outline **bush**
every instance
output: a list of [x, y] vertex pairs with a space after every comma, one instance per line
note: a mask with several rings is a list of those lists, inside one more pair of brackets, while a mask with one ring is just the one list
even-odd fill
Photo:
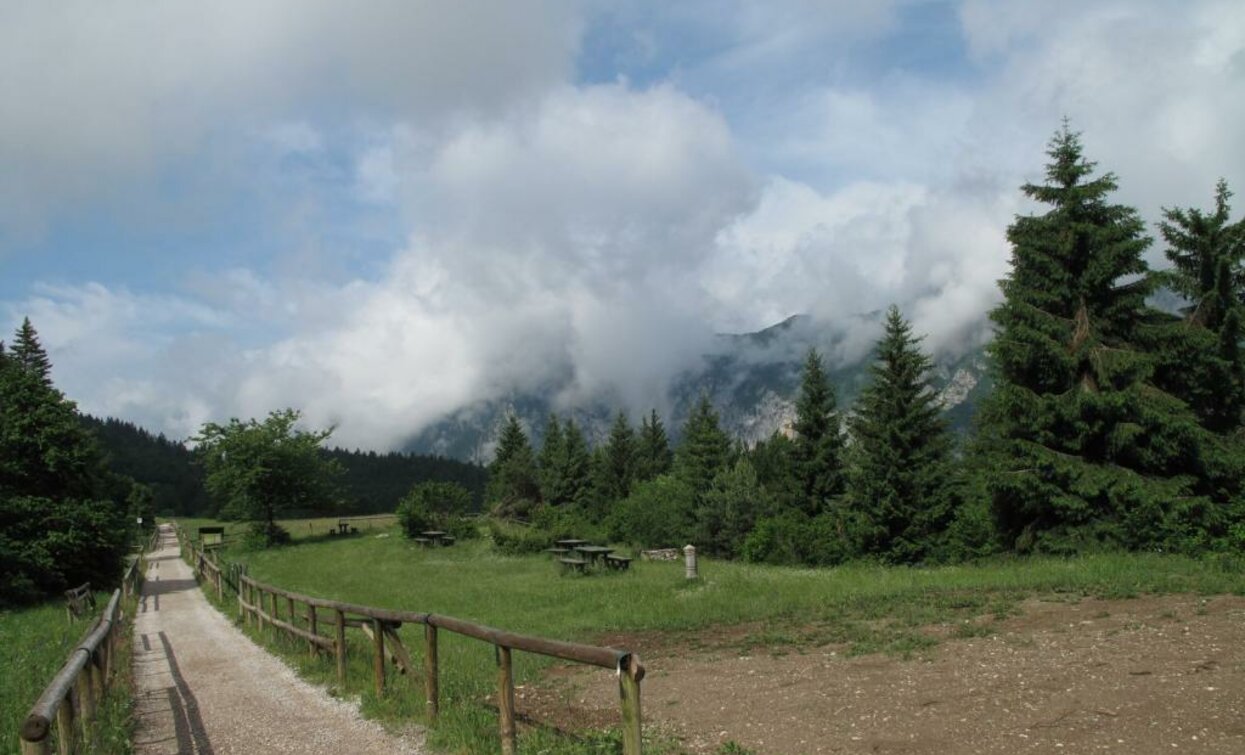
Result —
[[63, 499], [19, 496], [0, 499], [0, 605], [25, 603], [90, 581], [94, 590], [108, 589], [118, 581], [130, 534], [123, 511], [110, 501]]
[[292, 540], [289, 532], [274, 522], [261, 521], [253, 521], [248, 527], [244, 539], [244, 547], [251, 549], [259, 549], [288, 544]]
[[512, 521], [494, 520], [489, 521], [489, 530], [495, 550], [508, 555], [522, 555], [540, 553], [553, 546], [555, 537], [547, 531]]
[[424, 482], [415, 484], [399, 503], [396, 513], [406, 538], [416, 538], [424, 531], [435, 529], [447, 531], [456, 537], [471, 538], [478, 535], [474, 522], [465, 521], [463, 516], [470, 508], [472, 501], [470, 492], [460, 484], [449, 482]]
[[596, 543], [609, 541], [610, 537], [609, 529], [602, 523], [592, 521], [588, 513], [581, 508], [572, 505], [558, 506], [541, 505], [532, 512], [532, 526], [544, 531], [554, 540], [565, 538], [577, 538]]
[[693, 537], [695, 526], [693, 507], [695, 498], [693, 489], [688, 483], [671, 475], [663, 475], [636, 486], [631, 495], [616, 504], [608, 519], [611, 540], [652, 548], [678, 547], [687, 543]]

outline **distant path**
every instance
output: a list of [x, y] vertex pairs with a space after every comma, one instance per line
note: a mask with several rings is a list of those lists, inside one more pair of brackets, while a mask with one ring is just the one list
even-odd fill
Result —
[[378, 724], [362, 719], [353, 706], [330, 698], [325, 691], [302, 680], [287, 666], [257, 646], [208, 603], [197, 587], [191, 569], [181, 560], [172, 527], [162, 524], [158, 549], [151, 557], [134, 630], [137, 727], [134, 742], [136, 755], [210, 755], [274, 753], [305, 753], [311, 755], [425, 753], [421, 737], [396, 737], [385, 732]]

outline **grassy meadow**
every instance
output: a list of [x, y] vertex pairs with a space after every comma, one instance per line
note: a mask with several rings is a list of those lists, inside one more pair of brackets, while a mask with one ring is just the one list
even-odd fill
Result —
[[[71, 649], [78, 644], [93, 625], [91, 620], [68, 621], [63, 601], [51, 601], [38, 606], [0, 611], [0, 733], [0, 755], [19, 755], [21, 750], [18, 731], [29, 710], [66, 661]], [[129, 724], [128, 675], [118, 677], [122, 688], [109, 695], [101, 711], [101, 726], [93, 752], [103, 753], [129, 752]], [[118, 663], [128, 666], [130, 655], [128, 641], [118, 655]], [[96, 593], [97, 605], [102, 609], [110, 597], [109, 593]]]
[[[513, 631], [557, 639], [594, 643], [612, 632], [688, 632], [730, 625], [749, 624], [740, 648], [843, 643], [851, 654], [878, 652], [906, 655], [925, 651], [937, 642], [919, 628], [934, 624], [950, 625], [952, 637], [989, 633], [991, 622], [1013, 613], [1019, 601], [1032, 597], [1074, 601], [1081, 596], [1126, 597], [1147, 593], [1245, 594], [1245, 578], [1239, 559], [1202, 560], [1153, 554], [1106, 554], [1070, 558], [1013, 558], [985, 563], [925, 569], [857, 565], [824, 570], [761, 566], [701, 559], [700, 581], [685, 581], [682, 563], [636, 561], [626, 573], [561, 574], [557, 564], [546, 556], [504, 556], [493, 552], [487, 537], [431, 550], [406, 541], [396, 527], [366, 531], [349, 538], [325, 538], [330, 519], [320, 524], [286, 523], [297, 539], [293, 545], [265, 551], [246, 551], [240, 543], [225, 550], [226, 559], [246, 562], [253, 577], [300, 593], [381, 607], [441, 613]], [[480, 752], [496, 749], [496, 713], [489, 707], [497, 670], [492, 647], [444, 631], [441, 635], [442, 716], [429, 741], [452, 752]], [[360, 697], [366, 713], [384, 720], [421, 719], [423, 702], [421, 680], [393, 677], [392, 693], [378, 701], [370, 691], [370, 654], [362, 634], [353, 633], [350, 679], [345, 690], [337, 690], [331, 659], [309, 660], [304, 644], [280, 640], [275, 644], [300, 671], [340, 694]], [[609, 733], [569, 736], [538, 728], [520, 730], [521, 752], [612, 752], [615, 737]], [[516, 685], [530, 683], [551, 660], [516, 652]], [[400, 633], [418, 665], [422, 656], [422, 628], [405, 626]], [[180, 523], [192, 533], [203, 520], [184, 520]], [[236, 605], [227, 597], [222, 609], [236, 616]], [[600, 684], [612, 684], [612, 675], [605, 673]], [[644, 646], [630, 648], [645, 657]]]

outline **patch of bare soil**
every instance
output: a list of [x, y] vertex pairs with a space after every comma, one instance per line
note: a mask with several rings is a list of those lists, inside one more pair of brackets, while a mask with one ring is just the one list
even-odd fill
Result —
[[[1039, 753], [1066, 752], [1170, 753], [1174, 752], [1245, 753], [1245, 598], [1177, 595], [1118, 600], [1085, 599], [1073, 602], [1025, 601], [1016, 615], [989, 624], [994, 634], [957, 639], [966, 632], [948, 626], [926, 628], [941, 642], [913, 660], [876, 655], [845, 657], [845, 645], [757, 646], [747, 640], [763, 626], [729, 627], [691, 635], [652, 634], [602, 637], [604, 643], [637, 649], [649, 670], [642, 689], [645, 724], [675, 733], [692, 753], [714, 752], [728, 740], [761, 753]], [[618, 721], [617, 689], [612, 673], [580, 668], [553, 668], [542, 683], [519, 691], [519, 708], [533, 718], [571, 730], [612, 725]]]

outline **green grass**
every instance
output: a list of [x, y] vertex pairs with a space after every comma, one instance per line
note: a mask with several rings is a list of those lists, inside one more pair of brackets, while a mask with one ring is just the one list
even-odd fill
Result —
[[[0, 753], [18, 755], [20, 751], [19, 731], [21, 723], [53, 677], [66, 662], [69, 652], [83, 637], [94, 622], [84, 619], [70, 624], [62, 601], [53, 601], [43, 605], [22, 609], [0, 611], [0, 733]], [[100, 710], [99, 738], [91, 752], [104, 753], [129, 752], [129, 729], [130, 713], [128, 677], [127, 673], [116, 675], [122, 687], [113, 687]], [[128, 669], [131, 649], [127, 640], [116, 660], [119, 668]], [[108, 593], [96, 593], [96, 600], [101, 609], [110, 597]]]
[[[693, 646], [696, 631], [765, 621], [765, 630], [748, 633], [737, 645], [741, 653], [763, 648], [782, 653], [827, 643], [843, 643], [847, 654], [882, 652], [903, 657], [928, 653], [936, 642], [922, 627], [945, 624], [954, 638], [990, 634], [992, 623], [1015, 613], [1018, 602], [1028, 597], [1074, 601], [1083, 596], [1123, 597], [1149, 593], [1186, 592], [1204, 594], [1245, 593], [1245, 578], [1236, 563], [1144, 554], [1110, 554], [1072, 558], [1004, 559], [981, 564], [925, 569], [859, 565], [823, 570], [758, 566], [701, 559], [701, 580], [685, 582], [681, 563], [634, 562], [629, 572], [566, 576], [547, 556], [498, 556], [485, 540], [462, 542], [448, 549], [424, 549], [410, 543], [392, 528], [345, 539], [311, 539], [271, 551], [247, 552], [231, 547], [225, 557], [248, 562], [251, 576], [296, 592], [374, 606], [441, 613], [518, 632], [558, 639], [595, 643], [603, 633], [660, 631], [685, 636]], [[495, 686], [494, 650], [483, 643], [441, 632], [442, 718], [430, 733], [432, 744], [456, 753], [496, 749], [496, 713], [486, 703]], [[365, 713], [388, 721], [422, 716], [423, 697], [418, 679], [396, 678], [391, 693], [379, 700], [371, 693], [369, 655], [362, 636], [353, 632], [350, 683], [339, 694], [361, 697]], [[521, 752], [580, 752], [609, 751], [612, 733], [595, 733], [579, 741], [538, 729], [520, 733]], [[304, 646], [286, 642], [286, 654], [308, 677], [335, 686], [331, 660], [309, 661]], [[550, 660], [516, 652], [516, 684], [533, 682]], [[404, 627], [401, 633], [418, 666], [423, 645], [421, 627]], [[644, 646], [629, 648], [645, 656]]]

